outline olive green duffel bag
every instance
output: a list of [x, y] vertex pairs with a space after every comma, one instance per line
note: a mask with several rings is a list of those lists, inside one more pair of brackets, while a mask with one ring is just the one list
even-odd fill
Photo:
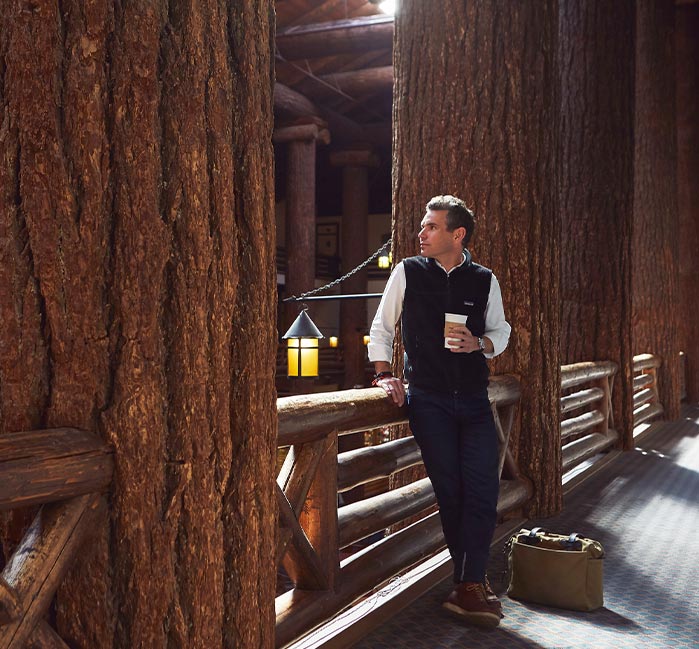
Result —
[[554, 534], [540, 528], [530, 530], [522, 529], [511, 537], [505, 547], [508, 560], [510, 579], [507, 593], [510, 598], [572, 610], [590, 611], [603, 606], [603, 547], [599, 542], [574, 534], [564, 535]]

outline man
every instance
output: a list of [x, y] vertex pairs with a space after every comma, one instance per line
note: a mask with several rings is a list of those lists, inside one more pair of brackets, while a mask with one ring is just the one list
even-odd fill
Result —
[[[423, 461], [437, 497], [445, 539], [453, 561], [455, 588], [443, 606], [474, 624], [491, 627], [497, 626], [502, 616], [500, 603], [487, 583], [485, 572], [495, 524], [499, 485], [497, 435], [487, 394], [489, 372], [486, 359], [501, 353], [509, 341], [510, 326], [505, 319], [498, 281], [491, 271], [473, 262], [466, 247], [475, 227], [475, 216], [460, 199], [446, 195], [433, 197], [428, 203], [418, 236], [421, 255], [405, 259], [395, 267], [388, 281], [370, 331], [369, 356], [375, 367], [374, 385], [381, 386], [396, 405], [401, 406], [407, 398], [410, 427], [422, 453]], [[392, 346], [396, 323], [400, 317], [405, 353], [405, 377], [410, 386], [406, 397], [403, 381], [391, 373]], [[445, 341], [445, 313], [466, 316], [466, 324], [451, 326]]]

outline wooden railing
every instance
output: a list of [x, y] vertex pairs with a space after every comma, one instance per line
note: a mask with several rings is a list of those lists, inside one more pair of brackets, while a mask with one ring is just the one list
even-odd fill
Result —
[[661, 357], [651, 354], [634, 355], [633, 362], [634, 377], [633, 384], [634, 393], [633, 398], [633, 415], [634, 427], [655, 418], [662, 416], [664, 409], [660, 401], [657, 386], [657, 370], [662, 364]]
[[686, 356], [685, 352], [680, 352], [680, 400], [684, 402], [687, 398], [687, 394], [686, 377], [687, 367]]
[[588, 459], [612, 446], [618, 438], [618, 432], [614, 430], [612, 406], [612, 394], [614, 377], [619, 367], [611, 361], [599, 361], [564, 365], [561, 369], [561, 420], [562, 472], [565, 473]]
[[69, 428], [0, 434], [0, 510], [39, 505], [39, 510], [16, 550], [7, 562], [0, 578], [0, 649], [19, 649], [26, 646], [67, 649], [67, 645], [44, 619], [54, 595], [66, 572], [76, 557], [82, 543], [92, 530], [94, 518], [104, 499], [100, 494], [111, 483], [113, 468], [112, 450], [91, 433]]
[[[392, 474], [421, 462], [419, 450], [411, 437], [337, 454], [337, 436], [406, 422], [405, 408], [399, 409], [388, 402], [382, 389], [366, 389], [280, 398], [278, 402], [279, 426], [279, 447], [290, 447], [277, 481], [280, 526], [277, 558], [296, 587], [277, 597], [277, 647], [287, 644], [390, 578], [442, 548], [444, 542], [438, 514], [432, 513], [394, 533], [379, 540], [341, 561], [340, 550], [394, 524], [414, 517], [435, 505], [435, 496], [427, 479], [338, 508], [338, 493]], [[500, 442], [501, 485], [498, 512], [502, 514], [525, 503], [531, 495], [531, 485], [521, 475], [508, 447], [510, 432], [520, 394], [519, 381], [511, 375], [491, 378], [489, 394]]]

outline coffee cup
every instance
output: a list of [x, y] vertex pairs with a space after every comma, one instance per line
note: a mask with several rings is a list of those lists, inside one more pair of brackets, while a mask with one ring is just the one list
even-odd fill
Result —
[[467, 315], [462, 314], [450, 313], [445, 313], [444, 338], [445, 336], [444, 347], [450, 349], [455, 348], [455, 345], [450, 344], [450, 342], [457, 342], [459, 339], [453, 339], [449, 337], [452, 327], [465, 325], [467, 321]]

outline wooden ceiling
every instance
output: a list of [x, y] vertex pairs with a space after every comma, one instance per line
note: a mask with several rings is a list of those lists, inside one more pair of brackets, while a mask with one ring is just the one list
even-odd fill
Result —
[[383, 13], [376, 4], [367, 0], [277, 0], [275, 4], [277, 25], [275, 111], [278, 124], [321, 119], [328, 123], [335, 144], [351, 144], [355, 142], [366, 142], [379, 146], [390, 146], [392, 99], [392, 52], [393, 18]]

